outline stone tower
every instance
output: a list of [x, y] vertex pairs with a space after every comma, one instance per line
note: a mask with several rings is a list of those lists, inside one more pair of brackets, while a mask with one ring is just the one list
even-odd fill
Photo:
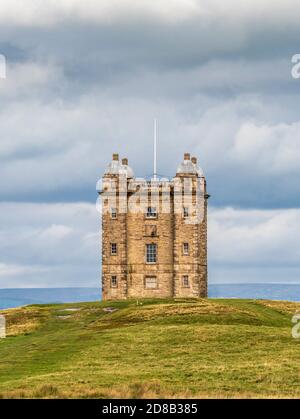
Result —
[[190, 154], [185, 153], [183, 162], [178, 166], [176, 175], [172, 180], [155, 178], [151, 180], [135, 178], [126, 158], [119, 161], [119, 154], [113, 154], [113, 158], [102, 178], [98, 191], [102, 199], [102, 296], [104, 300], [115, 299], [138, 298], [195, 297], [207, 297], [207, 201], [209, 197], [206, 191], [206, 180], [194, 157], [190, 158]]

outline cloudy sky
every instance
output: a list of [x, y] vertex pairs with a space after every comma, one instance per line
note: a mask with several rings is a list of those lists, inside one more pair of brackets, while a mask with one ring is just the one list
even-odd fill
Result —
[[196, 154], [207, 178], [210, 197], [209, 220], [209, 273], [211, 282], [300, 282], [300, 163], [300, 79], [293, 79], [291, 57], [300, 52], [299, 0], [163, 0], [12, 0], [0, 3], [0, 51], [7, 59], [6, 79], [0, 80], [0, 287], [99, 286], [100, 275], [99, 236], [100, 221], [95, 206], [96, 197], [95, 184], [115, 151], [127, 157], [137, 176], [151, 175], [152, 133], [153, 118], [158, 118], [159, 130], [158, 163], [160, 175], [173, 176], [184, 152]]

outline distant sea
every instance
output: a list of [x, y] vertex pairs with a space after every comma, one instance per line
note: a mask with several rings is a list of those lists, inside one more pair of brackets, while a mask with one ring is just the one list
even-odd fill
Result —
[[61, 303], [92, 301], [100, 300], [101, 294], [99, 288], [19, 288], [17, 289], [0, 289], [0, 309], [17, 307], [25, 305], [34, 304]]
[[[101, 300], [100, 288], [20, 288], [18, 289], [0, 289], [0, 309], [10, 308], [33, 304], [62, 303], [92, 301]], [[300, 301], [300, 284], [211, 284], [209, 287], [209, 297], [216, 298], [241, 298], [262, 299]]]

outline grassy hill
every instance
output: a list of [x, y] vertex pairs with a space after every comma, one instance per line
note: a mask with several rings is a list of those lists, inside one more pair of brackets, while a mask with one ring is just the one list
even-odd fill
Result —
[[58, 305], [37, 305], [0, 312], [6, 316], [8, 327], [8, 337], [0, 340], [0, 397], [202, 397], [300, 397], [300, 341], [291, 337], [291, 318], [300, 307], [298, 303], [266, 301], [213, 299], [203, 300], [141, 300], [137, 306], [137, 301], [81, 303]]

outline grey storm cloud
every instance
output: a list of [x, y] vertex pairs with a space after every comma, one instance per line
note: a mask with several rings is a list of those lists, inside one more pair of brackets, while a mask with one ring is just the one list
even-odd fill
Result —
[[[185, 150], [197, 155], [206, 175], [215, 219], [211, 226], [211, 262], [215, 269], [225, 266], [228, 257], [232, 278], [238, 277], [235, 265], [242, 271], [250, 257], [258, 267], [262, 262], [254, 254], [259, 255], [260, 229], [268, 225], [258, 221], [253, 234], [248, 236], [250, 248], [235, 259], [220, 248], [218, 237], [233, 238], [232, 248], [251, 227], [240, 227], [243, 211], [258, 210], [274, 221], [272, 229], [278, 220], [272, 211], [282, 211], [290, 227], [292, 217], [289, 210], [300, 205], [300, 131], [299, 104], [300, 82], [291, 77], [291, 56], [299, 52], [300, 26], [297, 18], [298, 0], [261, 1], [173, 0], [159, 1], [130, 0], [42, 1], [37, 9], [35, 0], [12, 0], [0, 3], [0, 52], [7, 58], [7, 78], [0, 80], [0, 200], [3, 204], [2, 213], [7, 209], [5, 202], [15, 202], [10, 211], [19, 215], [20, 205], [34, 202], [34, 211], [38, 216], [45, 206], [61, 205], [55, 214], [49, 210], [37, 234], [33, 220], [26, 221], [33, 241], [40, 244], [14, 260], [12, 253], [1, 252], [0, 275], [3, 287], [7, 278], [20, 278], [20, 271], [26, 273], [26, 279], [51, 277], [51, 266], [56, 267], [64, 284], [78, 283], [86, 271], [95, 278], [97, 274], [96, 255], [86, 260], [84, 255], [90, 252], [82, 238], [86, 229], [92, 234], [98, 233], [95, 221], [87, 227], [81, 215], [71, 206], [79, 202], [92, 206], [96, 199], [95, 185], [115, 151], [127, 157], [137, 176], [150, 176], [152, 171], [152, 118], [158, 118], [158, 172], [166, 176], [173, 176]], [[15, 233], [9, 236], [10, 224], [1, 226], [1, 248], [18, 249]], [[226, 207], [235, 207], [231, 220], [241, 233], [219, 227], [217, 214], [223, 214], [222, 223], [226, 218]], [[82, 232], [75, 233], [67, 221], [60, 219], [63, 205], [69, 206], [69, 216], [82, 221]], [[288, 226], [285, 235], [284, 249], [299, 248], [299, 243], [287, 239], [292, 232]], [[272, 236], [265, 244], [271, 253], [279, 254], [278, 249], [272, 248]], [[82, 251], [82, 261], [72, 247], [75, 242]], [[42, 237], [52, 237], [46, 251]], [[68, 253], [67, 264], [60, 261], [63, 253]], [[293, 259], [293, 278], [298, 270]], [[77, 260], [76, 276], [71, 265]], [[55, 240], [59, 240], [61, 247], [59, 252]], [[282, 265], [292, 262], [283, 259]]]

